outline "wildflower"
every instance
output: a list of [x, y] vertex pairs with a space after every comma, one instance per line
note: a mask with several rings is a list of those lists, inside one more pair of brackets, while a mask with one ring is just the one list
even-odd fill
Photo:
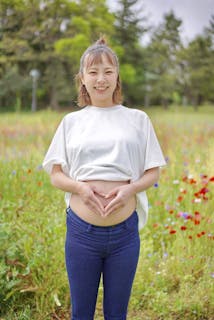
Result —
[[179, 228], [183, 231], [184, 231], [188, 228], [186, 226], [182, 226]]
[[173, 180], [173, 184], [179, 184], [179, 180]]
[[182, 196], [178, 196], [177, 201], [177, 202], [181, 202], [183, 199], [183, 197]]
[[209, 181], [214, 182], [214, 176], [210, 178]]
[[190, 184], [196, 184], [198, 182], [194, 179], [192, 177], [189, 181]]
[[202, 195], [203, 196], [210, 191], [208, 190], [210, 189], [208, 189], [204, 187], [203, 188], [198, 191], [199, 192], [194, 193], [194, 195], [198, 198]]
[[166, 163], [170, 162], [169, 161], [169, 157], [167, 155], [165, 158]]
[[28, 169], [27, 173], [30, 174], [32, 173], [32, 170], [30, 169]]
[[176, 232], [176, 230], [172, 229], [168, 232], [171, 234], [175, 234]]
[[12, 173], [12, 175], [16, 175], [16, 170], [13, 170]]
[[187, 190], [182, 188], [180, 188], [180, 192], [184, 194], [187, 194]]
[[193, 202], [197, 203], [201, 203], [201, 198], [195, 198], [197, 199], [193, 199]]
[[189, 218], [188, 212], [182, 212], [182, 211], [178, 213], [178, 217], [183, 217], [184, 219], [188, 219], [188, 216]]
[[192, 236], [190, 235], [187, 237], [191, 240], [192, 240]]
[[157, 183], [155, 183], [154, 186], [156, 188], [160, 185]]

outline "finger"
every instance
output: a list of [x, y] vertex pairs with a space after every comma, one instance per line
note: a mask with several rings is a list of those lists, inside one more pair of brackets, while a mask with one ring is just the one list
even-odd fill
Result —
[[94, 195], [92, 202], [93, 200], [93, 204], [97, 211], [103, 216], [105, 214], [104, 209], [105, 209], [103, 205], [99, 199], [95, 196]]
[[107, 196], [106, 195], [105, 193], [101, 192], [96, 188], [98, 187], [92, 186], [92, 188], [93, 192], [103, 197]]
[[117, 210], [121, 207], [121, 203], [117, 201], [119, 200], [117, 199], [115, 199], [111, 201], [105, 208], [105, 216], [106, 216]]
[[108, 198], [114, 197], [113, 196], [117, 195], [118, 191], [118, 189], [113, 189], [110, 193], [106, 194], [105, 196], [106, 200]]
[[103, 216], [104, 215], [104, 211], [98, 206], [93, 202], [88, 205], [88, 206], [91, 211], [100, 216]]

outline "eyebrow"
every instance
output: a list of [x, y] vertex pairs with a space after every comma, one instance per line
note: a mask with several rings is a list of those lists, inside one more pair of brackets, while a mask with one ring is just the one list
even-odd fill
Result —
[[[89, 66], [87, 69], [87, 70], [92, 69], [96, 70], [99, 68], [95, 66]], [[109, 67], [105, 67], [104, 70], [114, 69], [114, 66], [107, 66]]]

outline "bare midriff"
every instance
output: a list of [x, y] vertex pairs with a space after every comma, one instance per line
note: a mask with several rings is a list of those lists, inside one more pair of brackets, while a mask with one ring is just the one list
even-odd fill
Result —
[[[90, 210], [78, 194], [72, 194], [70, 200], [70, 206], [73, 211], [82, 219], [87, 222], [94, 225], [101, 226], [109, 226], [117, 224], [125, 220], [132, 214], [136, 207], [136, 200], [135, 196], [130, 197], [122, 208], [119, 209], [105, 217], [104, 217]], [[107, 194], [113, 189], [118, 186], [129, 184], [129, 181], [110, 181], [93, 180], [89, 181], [83, 181], [96, 187], [101, 193]], [[113, 198], [106, 199], [103, 197], [96, 194], [99, 199], [105, 208], [109, 202], [111, 202]]]

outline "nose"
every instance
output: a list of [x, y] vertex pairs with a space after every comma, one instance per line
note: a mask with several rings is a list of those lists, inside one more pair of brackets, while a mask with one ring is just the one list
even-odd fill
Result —
[[98, 73], [97, 80], [98, 83], [102, 83], [105, 82], [105, 74], [103, 73]]

